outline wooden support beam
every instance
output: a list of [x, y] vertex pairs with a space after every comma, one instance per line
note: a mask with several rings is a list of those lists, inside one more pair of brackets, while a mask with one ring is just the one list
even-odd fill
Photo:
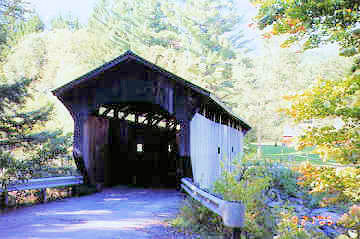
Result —
[[137, 113], [135, 113], [135, 123], [137, 123], [138, 125], [139, 121], [139, 114]]
[[156, 125], [163, 120], [167, 118], [163, 117], [160, 117], [156, 116], [152, 118], [151, 122], [149, 122], [149, 125], [153, 125], [152, 126]]
[[155, 114], [151, 114], [147, 119], [148, 120], [147, 124], [149, 125], [153, 125], [151, 124], [153, 123]]
[[168, 128], [171, 128], [178, 124], [176, 120], [173, 120], [169, 122]]
[[107, 114], [113, 109], [109, 107], [110, 108], [108, 108], [103, 112], [102, 116], [107, 116]]
[[114, 111], [114, 118], [117, 119], [119, 118], [119, 114], [120, 110], [117, 108], [115, 108]]
[[121, 120], [125, 120], [126, 118], [130, 113], [131, 112], [124, 113], [123, 111], [124, 114], [121, 119]]
[[158, 118], [154, 123], [153, 125], [157, 125], [158, 124], [165, 119], [167, 118]]
[[146, 120], [147, 121], [148, 120], [147, 116], [151, 113], [147, 113], [143, 114], [140, 116], [146, 118], [141, 122], [140, 123], [144, 124]]
[[147, 122], [148, 123], [146, 124], [151, 125], [152, 121], [152, 117], [153, 118], [155, 114], [152, 112], [150, 112], [146, 114], [146, 118], [143, 122], [143, 124], [146, 120]]
[[128, 105], [124, 106], [126, 107], [118, 108], [120, 109], [118, 110], [123, 112], [128, 110], [130, 106]]
[[123, 115], [124, 114], [121, 118], [121, 120], [125, 120], [126, 117], [130, 114], [131, 114], [131, 110], [129, 109], [125, 110], [127, 111], [122, 111]]

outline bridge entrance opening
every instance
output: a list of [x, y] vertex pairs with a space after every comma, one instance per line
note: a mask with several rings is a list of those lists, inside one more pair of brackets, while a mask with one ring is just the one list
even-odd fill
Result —
[[[178, 146], [176, 138], [180, 128], [180, 124], [168, 113], [156, 105], [145, 103], [130, 103], [121, 105], [108, 105], [100, 107], [98, 116], [108, 120], [108, 128], [107, 151], [104, 164], [104, 180], [105, 186], [112, 186], [122, 184], [146, 187], [169, 187], [174, 188], [178, 186], [182, 170], [182, 166], [178, 156]], [[145, 110], [151, 110], [147, 113]]]

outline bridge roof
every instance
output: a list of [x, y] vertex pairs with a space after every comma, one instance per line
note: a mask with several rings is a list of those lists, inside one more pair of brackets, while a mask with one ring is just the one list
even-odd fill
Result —
[[211, 102], [220, 108], [227, 114], [231, 117], [239, 122], [242, 126], [245, 132], [251, 129], [250, 125], [233, 112], [222, 102], [213, 94], [209, 91], [186, 80], [156, 65], [150, 62], [139, 56], [131, 51], [126, 51], [125, 53], [114, 59], [93, 70], [70, 82], [51, 91], [55, 96], [60, 97], [67, 92], [87, 81], [91, 80], [97, 77], [98, 75], [124, 63], [134, 61], [148, 67], [152, 70], [161, 74], [179, 84], [184, 86], [185, 88], [189, 88], [201, 95], [207, 98], [207, 100]]

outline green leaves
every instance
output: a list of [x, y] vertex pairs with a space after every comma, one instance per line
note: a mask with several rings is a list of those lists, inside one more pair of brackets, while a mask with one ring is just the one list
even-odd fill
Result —
[[[304, 49], [316, 48], [322, 43], [328, 43], [337, 42], [345, 48], [359, 44], [356, 31], [351, 31], [356, 25], [360, 17], [359, 8], [357, 1], [306, 1], [302, 0], [298, 1], [289, 1], [281, 0], [277, 1], [269, 0], [254, 1], [259, 6], [258, 21], [258, 28], [263, 29], [271, 25], [274, 30], [270, 31], [273, 35], [280, 34], [288, 34], [296, 36], [298, 42], [307, 42], [307, 46], [303, 45]], [[295, 26], [293, 20], [299, 20]]]
[[182, 2], [153, 0], [149, 1], [141, 0], [131, 1], [121, 0], [117, 1], [105, 1], [99, 2], [89, 23], [90, 31], [105, 36], [106, 47], [115, 57], [126, 50], [130, 49], [154, 63], [180, 76], [214, 92], [217, 96], [226, 100], [233, 104], [229, 99], [238, 91], [238, 78], [234, 77], [233, 71], [238, 67], [240, 60], [244, 58], [243, 48], [248, 44], [239, 30], [242, 19], [237, 10], [233, 1], [187, 0]]
[[[16, 14], [10, 17], [14, 19], [6, 27], [1, 26], [5, 35], [4, 42], [0, 42], [1, 57], [0, 74], [0, 186], [4, 188], [11, 182], [18, 180], [25, 180], [28, 178], [40, 175], [34, 175], [38, 162], [45, 164], [54, 159], [57, 159], [68, 154], [67, 150], [70, 146], [70, 138], [63, 139], [62, 131], [57, 131], [47, 130], [44, 126], [51, 118], [54, 106], [48, 102], [42, 102], [44, 97], [44, 90], [43, 85], [39, 84], [39, 80], [43, 78], [43, 67], [47, 60], [44, 56], [47, 52], [44, 37], [39, 37], [41, 32], [45, 27], [38, 16], [30, 14], [25, 18], [21, 15], [17, 15], [17, 9], [9, 9], [9, 13], [15, 11]], [[22, 1], [12, 1], [0, 0], [0, 8], [9, 3], [8, 7], [21, 7]], [[4, 19], [0, 16], [0, 21]], [[28, 156], [32, 154], [32, 158]], [[15, 51], [15, 46], [18, 51]]]

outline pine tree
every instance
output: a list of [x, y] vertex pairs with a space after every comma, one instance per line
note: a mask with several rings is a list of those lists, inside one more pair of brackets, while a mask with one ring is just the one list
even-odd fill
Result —
[[[0, 185], [4, 188], [10, 182], [14, 180], [24, 179], [32, 176], [38, 165], [33, 164], [39, 161], [39, 156], [44, 160], [43, 153], [51, 148], [50, 154], [55, 158], [64, 153], [64, 144], [68, 137], [59, 137], [62, 132], [58, 131], [50, 132], [41, 128], [51, 117], [52, 106], [43, 107], [27, 112], [25, 107], [27, 100], [32, 97], [29, 93], [30, 86], [37, 79], [28, 79], [17, 76], [21, 79], [6, 79], [3, 72], [3, 65], [6, 63], [7, 53], [11, 51], [12, 44], [17, 42], [20, 38], [29, 33], [38, 31], [41, 25], [35, 15], [27, 20], [22, 16], [25, 11], [23, 3], [19, 1], [0, 1], [0, 10], [7, 13], [7, 19], [0, 21], [0, 28], [3, 30], [2, 35], [4, 40], [0, 46], [1, 51], [0, 78]], [[19, 151], [25, 152], [29, 155], [33, 155], [31, 159], [18, 158]], [[52, 149], [50, 143], [57, 140], [58, 146]], [[18, 29], [15, 34], [9, 29]], [[15, 2], [19, 5], [6, 5]]]
[[245, 67], [244, 62], [248, 60], [244, 55], [245, 50], [241, 49], [247, 42], [239, 33], [239, 25], [242, 21], [241, 15], [236, 9], [235, 1], [193, 0], [180, 1], [138, 0], [129, 2], [124, 0], [109, 1], [103, 0], [96, 7], [89, 23], [89, 28], [108, 38], [108, 48], [112, 49], [114, 57], [124, 51], [130, 49], [151, 61], [182, 77], [208, 89], [227, 102], [235, 106], [231, 96], [239, 92], [239, 81], [233, 77], [232, 73], [235, 68]]
[[57, 29], [69, 29], [75, 31], [80, 29], [82, 27], [78, 18], [70, 14], [67, 15], [60, 15], [52, 19], [50, 23], [51, 24], [51, 28], [52, 30]]

